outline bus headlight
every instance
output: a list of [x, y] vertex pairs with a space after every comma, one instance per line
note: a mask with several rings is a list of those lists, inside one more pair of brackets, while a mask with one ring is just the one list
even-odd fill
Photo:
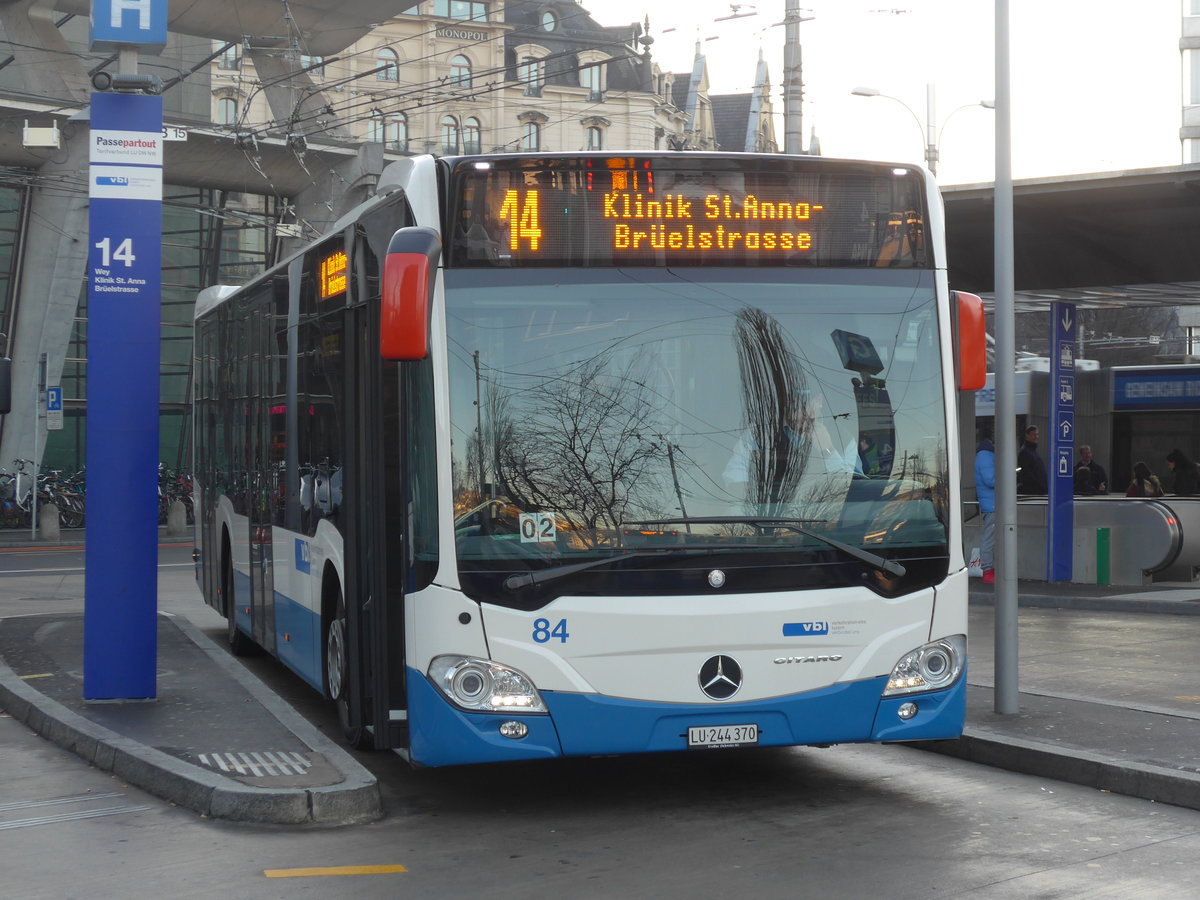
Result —
[[954, 635], [927, 644], [908, 653], [897, 662], [892, 671], [882, 696], [886, 697], [944, 689], [954, 683], [961, 675], [966, 657], [966, 635]]
[[429, 680], [455, 705], [467, 710], [512, 714], [516, 712], [545, 714], [547, 710], [537, 690], [527, 676], [515, 669], [482, 659], [452, 655], [436, 657], [431, 663], [428, 672]]

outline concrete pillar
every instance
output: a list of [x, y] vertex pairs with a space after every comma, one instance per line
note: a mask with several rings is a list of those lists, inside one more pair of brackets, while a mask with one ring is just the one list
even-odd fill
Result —
[[[46, 354], [48, 382], [59, 382], [83, 283], [87, 255], [88, 205], [86, 190], [63, 190], [62, 185], [86, 186], [89, 149], [87, 123], [72, 123], [63, 129], [64, 147], [38, 168], [38, 181], [31, 193], [28, 226], [23, 235], [24, 255], [15, 302], [16, 316], [9, 333], [9, 351], [13, 361], [12, 377], [13, 409], [4, 419], [0, 440], [0, 467], [15, 458], [34, 458], [36, 429], [42, 429], [36, 440], [39, 455], [45, 444], [44, 422], [38, 419], [38, 379], [41, 354]], [[21, 80], [21, 88], [35, 95], [70, 98], [82, 107], [87, 105], [89, 81], [81, 60], [69, 48], [53, 22], [61, 14], [38, 0], [0, 1], [0, 22], [15, 64], [9, 69]]]
[[82, 105], [86, 104], [90, 83], [85, 67], [63, 38], [54, 22], [63, 14], [45, 0], [0, 0], [0, 20], [5, 38], [4, 53], [14, 55], [14, 65], [4, 74], [18, 79], [23, 90], [34, 96], [70, 97]]
[[301, 135], [310, 132], [319, 132], [320, 140], [350, 140], [351, 136], [342, 123], [329, 128], [340, 117], [335, 115], [325, 116], [330, 121], [324, 126], [321, 120], [312, 118], [321, 113], [331, 102], [313, 82], [307, 72], [300, 72], [300, 62], [295, 51], [285, 48], [250, 48], [248, 52], [266, 96], [273, 120], [280, 123], [295, 123], [286, 129], [290, 133]]
[[43, 504], [38, 506], [38, 536], [41, 541], [58, 541], [61, 537], [61, 529], [60, 514], [57, 506], [53, 504]]
[[43, 176], [31, 192], [28, 225], [23, 236], [25, 251], [16, 300], [16, 317], [8, 340], [12, 361], [12, 410], [5, 418], [0, 440], [0, 464], [16, 458], [34, 458], [36, 444], [38, 465], [46, 442], [45, 422], [38, 414], [44, 404], [38, 390], [40, 359], [44, 352], [47, 360], [47, 384], [59, 384], [81, 294], [87, 258], [88, 200], [85, 192], [62, 191], [54, 175], [61, 174], [76, 184], [87, 184], [88, 149], [87, 126], [81, 124], [70, 138], [64, 129], [65, 147], [56, 161], [44, 164], [38, 172]]
[[186, 536], [188, 534], [186, 508], [182, 501], [176, 500], [168, 506], [166, 535], [174, 537]]
[[382, 144], [369, 142], [360, 145], [356, 156], [332, 168], [317, 173], [312, 186], [294, 197], [296, 217], [308, 226], [301, 241], [289, 241], [285, 252], [292, 252], [327, 231], [342, 215], [373, 195], [386, 161]]

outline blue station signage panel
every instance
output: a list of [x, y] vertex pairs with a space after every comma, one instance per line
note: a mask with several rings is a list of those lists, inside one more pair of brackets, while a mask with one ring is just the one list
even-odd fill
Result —
[[1200, 409], [1200, 366], [1179, 366], [1175, 367], [1155, 367], [1113, 368], [1113, 411], [1189, 410]]
[[1047, 581], [1071, 581], [1073, 575], [1073, 501], [1074, 485], [1073, 470], [1075, 435], [1074, 373], [1075, 369], [1076, 310], [1072, 304], [1054, 303], [1052, 307], [1051, 350], [1050, 442], [1049, 457], [1046, 462], [1048, 473], [1047, 550]]
[[157, 636], [157, 492], [162, 246], [162, 97], [137, 94], [92, 94], [89, 185], [87, 469], [105, 475], [89, 483], [89, 512], [85, 547], [84, 698], [90, 700], [145, 699], [156, 696]]
[[167, 39], [168, 0], [92, 0], [89, 45], [92, 50], [114, 51], [122, 46], [144, 46], [148, 48], [163, 48]]

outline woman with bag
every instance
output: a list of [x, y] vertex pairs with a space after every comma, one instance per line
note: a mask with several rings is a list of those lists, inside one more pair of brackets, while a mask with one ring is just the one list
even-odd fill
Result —
[[1133, 471], [1133, 478], [1126, 492], [1126, 497], [1161, 497], [1165, 493], [1159, 480], [1149, 469], [1143, 461], [1138, 461], [1135, 465]]

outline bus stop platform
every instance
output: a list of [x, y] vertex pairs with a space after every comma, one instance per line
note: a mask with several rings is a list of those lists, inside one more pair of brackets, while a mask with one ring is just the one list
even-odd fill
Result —
[[[1137, 588], [1019, 581], [1019, 712], [997, 714], [994, 693], [994, 586], [971, 580], [967, 719], [962, 739], [918, 744], [921, 748], [1027, 774], [1200, 810], [1200, 584], [1170, 583]], [[0, 618], [0, 708], [44, 737], [151, 793], [208, 816], [260, 823], [345, 824], [370, 821], [382, 815], [382, 800], [376, 779], [331, 738], [327, 738], [185, 617], [159, 614], [157, 700], [139, 703], [90, 703], [82, 700], [82, 612]]]
[[1000, 768], [1193, 809], [1200, 807], [1200, 583], [1164, 583], [1141, 587], [1018, 581], [1018, 713], [997, 713], [995, 702], [995, 588], [971, 579], [968, 648], [969, 661], [966, 727], [960, 740], [921, 744], [924, 748]]
[[375, 777], [243, 668], [238, 661], [182, 616], [158, 615], [157, 697], [151, 701], [93, 702], [83, 700], [83, 613], [52, 614], [0, 618], [0, 708], [42, 736], [82, 757], [89, 763], [170, 802], [211, 817], [257, 823], [339, 825], [372, 821], [382, 815], [382, 802]]

